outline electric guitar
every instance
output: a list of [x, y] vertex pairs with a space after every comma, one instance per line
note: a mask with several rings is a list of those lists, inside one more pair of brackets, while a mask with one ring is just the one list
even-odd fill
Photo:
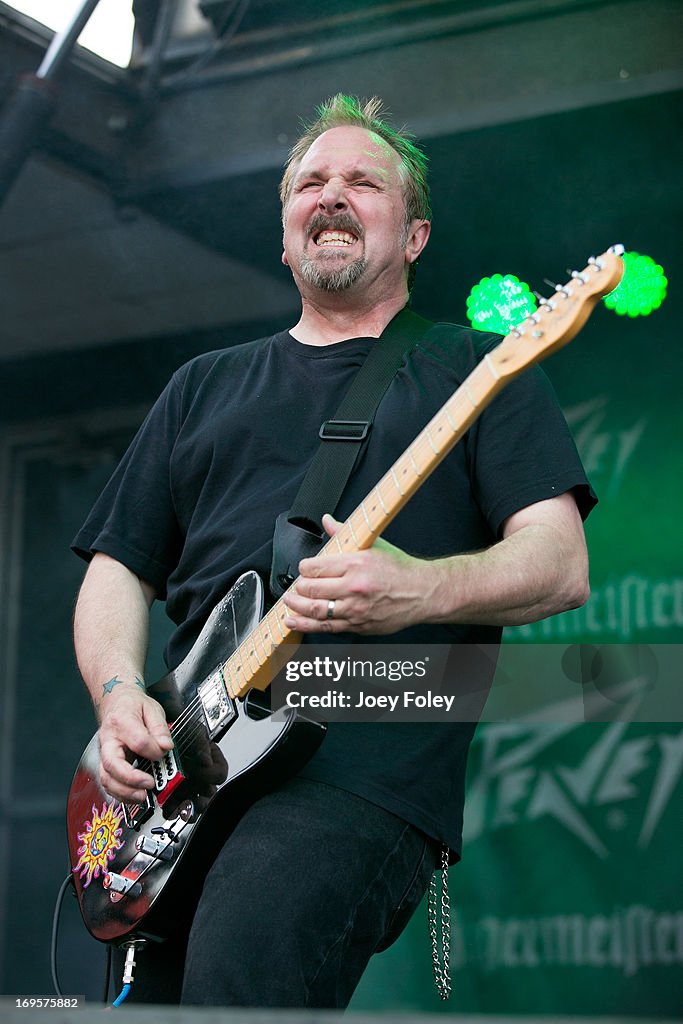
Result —
[[[134, 764], [153, 775], [155, 785], [142, 804], [123, 804], [108, 795], [98, 781], [99, 748], [97, 735], [88, 745], [75, 773], [68, 799], [67, 824], [70, 861], [80, 910], [89, 932], [100, 941], [115, 941], [134, 934], [163, 937], [178, 925], [178, 906], [192, 907], [205, 873], [248, 804], [287, 775], [294, 774], [310, 758], [322, 740], [326, 728], [291, 709], [274, 716], [269, 709], [265, 691], [301, 639], [285, 625], [286, 594], [263, 616], [263, 586], [256, 572], [245, 573], [212, 612], [194, 646], [180, 666], [147, 689], [163, 706], [171, 726], [175, 748], [155, 763], [138, 759]], [[328, 542], [320, 554], [368, 549], [504, 385], [524, 370], [568, 342], [580, 329], [600, 297], [617, 287], [623, 272], [622, 248], [616, 245], [576, 273], [483, 359]]]

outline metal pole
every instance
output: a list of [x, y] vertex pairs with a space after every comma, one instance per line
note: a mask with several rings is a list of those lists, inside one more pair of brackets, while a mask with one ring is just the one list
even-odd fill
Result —
[[21, 76], [14, 93], [7, 102], [0, 117], [0, 206], [4, 200], [30, 153], [55, 110], [56, 104], [56, 90], [53, 83], [59, 71], [69, 56], [77, 39], [99, 0], [84, 0], [66, 28], [55, 35], [36, 73]]
[[54, 78], [63, 64], [68, 58], [79, 36], [100, 0], [82, 0], [80, 8], [75, 11], [69, 24], [54, 36], [36, 73], [36, 77], [47, 80]]

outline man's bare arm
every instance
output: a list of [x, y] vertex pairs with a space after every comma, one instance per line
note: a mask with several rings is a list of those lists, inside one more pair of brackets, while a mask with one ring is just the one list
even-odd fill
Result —
[[98, 552], [89, 565], [78, 597], [74, 619], [74, 640], [78, 666], [92, 698], [99, 724], [100, 752], [100, 782], [111, 795], [127, 801], [140, 801], [153, 783], [151, 776], [131, 766], [130, 759], [135, 755], [155, 760], [173, 745], [161, 706], [144, 692], [144, 667], [149, 637], [149, 609], [155, 597], [155, 589], [117, 561]]
[[[388, 634], [420, 622], [465, 623], [513, 625], [535, 621], [584, 603], [588, 596], [588, 561], [582, 523], [574, 498], [569, 493], [531, 505], [510, 516], [503, 525], [503, 540], [484, 551], [428, 560], [412, 557], [381, 540], [368, 550], [348, 555], [319, 556], [303, 560], [294, 592], [286, 600], [292, 614], [286, 624], [301, 632], [348, 631], [369, 634]], [[333, 619], [327, 618], [328, 601], [335, 600]], [[334, 533], [337, 528], [333, 521], [326, 520], [328, 531]]]

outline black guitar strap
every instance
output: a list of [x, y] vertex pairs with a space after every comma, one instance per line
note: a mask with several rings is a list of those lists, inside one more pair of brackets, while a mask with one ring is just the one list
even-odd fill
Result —
[[316, 555], [325, 541], [321, 518], [325, 512], [334, 513], [362, 448], [372, 427], [377, 407], [408, 352], [435, 325], [405, 307], [389, 323], [359, 370], [333, 418], [322, 423], [318, 434], [322, 442], [311, 463], [290, 510], [278, 516], [275, 527], [270, 585], [274, 597], [279, 598], [298, 575], [298, 563], [302, 558]]

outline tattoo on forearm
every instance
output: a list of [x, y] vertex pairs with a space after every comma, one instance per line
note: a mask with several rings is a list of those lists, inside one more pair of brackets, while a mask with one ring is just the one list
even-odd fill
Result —
[[[103, 694], [111, 693], [113, 689], [116, 685], [125, 682], [117, 676], [115, 676], [103, 685]], [[145, 684], [137, 675], [134, 681], [140, 688], [145, 689]]]

